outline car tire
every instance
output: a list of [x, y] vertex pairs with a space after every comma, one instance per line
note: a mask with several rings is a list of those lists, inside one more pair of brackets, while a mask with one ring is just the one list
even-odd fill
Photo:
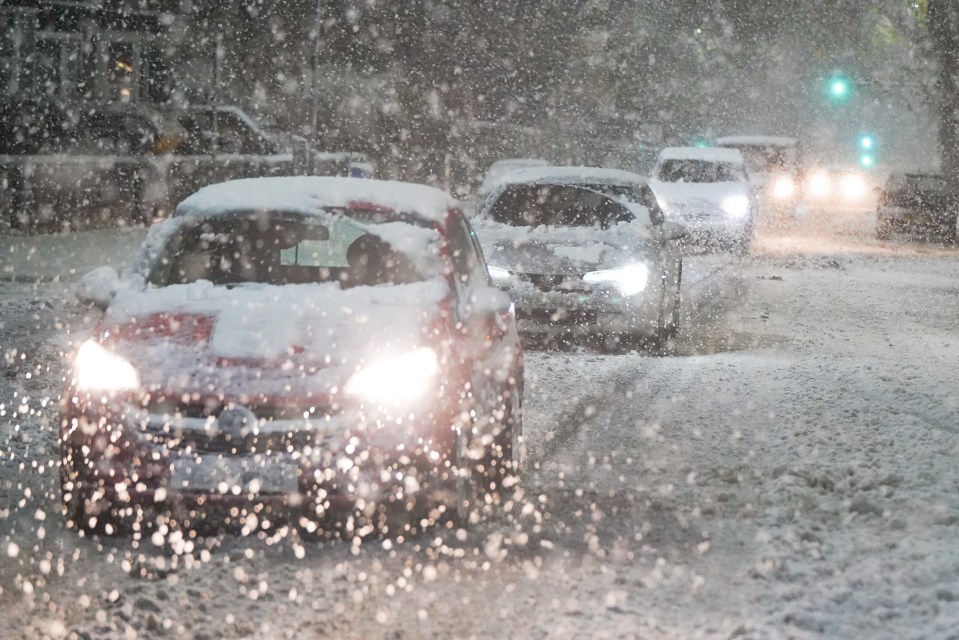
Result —
[[876, 238], [880, 240], [888, 240], [891, 235], [891, 226], [889, 222], [877, 217], [876, 228]]
[[673, 305], [670, 318], [662, 327], [659, 338], [660, 343], [664, 343], [669, 340], [673, 340], [678, 336], [680, 327], [681, 305], [682, 262], [681, 260], [678, 266], [678, 273]]
[[500, 423], [500, 429], [494, 436], [490, 445], [484, 447], [479, 458], [470, 457], [469, 452], [473, 443], [468, 441], [469, 434], [461, 431], [457, 439], [455, 455], [455, 474], [454, 506], [451, 517], [457, 526], [473, 525], [489, 514], [487, 507], [495, 505], [502, 501], [506, 490], [515, 485], [522, 470], [524, 455], [522, 432], [522, 374], [521, 370], [512, 377], [516, 382], [505, 389], [502, 395], [504, 399], [504, 413]]
[[957, 239], [957, 223], [956, 219], [953, 219], [942, 222], [939, 226], [937, 236], [939, 238], [945, 243], [950, 244], [955, 244]]
[[96, 496], [94, 492], [79, 489], [69, 478], [69, 473], [61, 462], [60, 482], [61, 486], [61, 500], [64, 507], [67, 526], [83, 533], [112, 534], [118, 533], [125, 529], [123, 516], [114, 504], [103, 497]]

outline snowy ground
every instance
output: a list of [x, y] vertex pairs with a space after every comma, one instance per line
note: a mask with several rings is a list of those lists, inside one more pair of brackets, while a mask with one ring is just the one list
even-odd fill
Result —
[[954, 249], [904, 242], [880, 243], [871, 239], [871, 215], [814, 211], [802, 220], [762, 228], [753, 255], [740, 261], [717, 255], [693, 256], [685, 267], [686, 332], [668, 354], [607, 355], [589, 351], [529, 352], [526, 415], [530, 469], [512, 510], [459, 536], [447, 531], [404, 541], [315, 543], [230, 536], [185, 545], [174, 539], [135, 546], [131, 539], [86, 539], [64, 528], [57, 506], [55, 424], [63, 352], [95, 321], [68, 300], [72, 280], [102, 262], [123, 263], [140, 232], [0, 239], [0, 422], [0, 637], [373, 638], [951, 638], [959, 627], [959, 470], [955, 463], [959, 422], [959, 260]]

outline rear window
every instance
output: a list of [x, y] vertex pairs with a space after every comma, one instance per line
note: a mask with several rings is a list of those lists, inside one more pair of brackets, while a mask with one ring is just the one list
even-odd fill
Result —
[[731, 164], [691, 159], [673, 159], [663, 161], [658, 172], [658, 179], [664, 182], [706, 183], [729, 182], [737, 182], [738, 172]]
[[946, 184], [943, 176], [933, 175], [907, 175], [905, 182], [907, 187], [921, 193], [931, 193], [942, 192], [946, 190]]
[[393, 214], [348, 210], [332, 210], [329, 217], [301, 216], [275, 212], [257, 212], [184, 224], [178, 232], [168, 240], [150, 272], [149, 281], [158, 287], [207, 280], [214, 284], [231, 286], [245, 283], [294, 284], [337, 282], [344, 287], [410, 283], [436, 274], [425, 268], [422, 253], [439, 254], [439, 233], [434, 229], [400, 220]]
[[599, 226], [605, 228], [615, 222], [626, 221], [632, 218], [628, 210], [601, 193], [581, 188], [551, 185], [518, 185], [503, 192], [490, 209], [490, 215], [495, 221], [512, 226]]
[[727, 148], [739, 149], [745, 160], [746, 169], [751, 173], [772, 173], [795, 169], [799, 163], [798, 151], [795, 147], [739, 145], [726, 145]]

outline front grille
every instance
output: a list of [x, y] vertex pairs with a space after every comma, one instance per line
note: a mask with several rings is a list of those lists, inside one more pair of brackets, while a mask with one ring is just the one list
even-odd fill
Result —
[[[292, 405], [263, 405], [250, 407], [254, 420], [238, 429], [227, 430], [220, 427], [216, 419], [224, 410], [233, 406], [216, 403], [192, 402], [188, 403], [158, 402], [147, 407], [147, 416], [144, 425], [148, 437], [156, 444], [172, 448], [188, 448], [199, 453], [230, 453], [241, 454], [264, 453], [285, 453], [322, 445], [328, 436], [326, 430], [319, 430], [314, 425], [324, 425], [331, 412], [331, 407], [307, 407]], [[312, 417], [313, 426], [304, 416]]]
[[517, 309], [517, 318], [544, 324], [572, 325], [595, 324], [598, 319], [598, 314], [595, 310], [582, 308], [539, 308], [525, 309], [521, 307]]
[[591, 289], [584, 283], [583, 283], [580, 276], [567, 274], [543, 274], [515, 273], [514, 276], [520, 280], [528, 282], [538, 289], [545, 292], [563, 291], [566, 292], [587, 292]]
[[[227, 406], [218, 401], [204, 402], [190, 402], [161, 401], [152, 403], [145, 408], [152, 415], [203, 419], [214, 418]], [[305, 415], [323, 414], [326, 408], [313, 406], [260, 404], [248, 405], [259, 420], [303, 420]]]
[[263, 433], [251, 433], [239, 436], [231, 434], [220, 434], [199, 429], [181, 429], [160, 426], [160, 428], [148, 428], [147, 434], [154, 444], [172, 448], [188, 449], [197, 453], [262, 454], [287, 453], [322, 446], [328, 437], [326, 433], [307, 428], [292, 429], [288, 431], [271, 431]]

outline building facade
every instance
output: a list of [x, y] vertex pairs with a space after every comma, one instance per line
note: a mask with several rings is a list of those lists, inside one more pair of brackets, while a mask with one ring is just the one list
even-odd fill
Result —
[[47, 2], [24, 0], [13, 0], [0, 5], [0, 99], [7, 104], [52, 100], [62, 103], [91, 102], [100, 104], [141, 103], [160, 104], [170, 96], [169, 51], [166, 35], [178, 5], [178, 0], [151, 0], [147, 2]]

